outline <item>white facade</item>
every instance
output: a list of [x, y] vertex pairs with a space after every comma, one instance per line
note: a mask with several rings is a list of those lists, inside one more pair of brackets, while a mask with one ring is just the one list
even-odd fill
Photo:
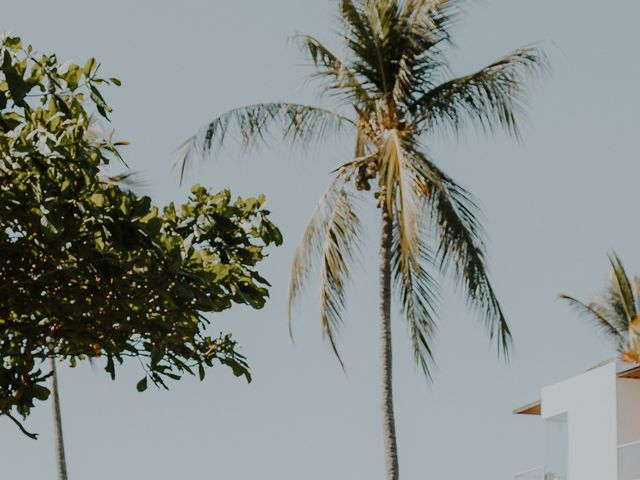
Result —
[[546, 439], [546, 466], [518, 474], [517, 480], [640, 480], [640, 365], [619, 366], [611, 362], [565, 381], [543, 388], [542, 401], [515, 411], [521, 414], [539, 414], [545, 423]]

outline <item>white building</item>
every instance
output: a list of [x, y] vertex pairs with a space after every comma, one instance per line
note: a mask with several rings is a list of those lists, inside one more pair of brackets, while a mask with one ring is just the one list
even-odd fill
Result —
[[517, 480], [640, 480], [640, 364], [618, 364], [610, 362], [567, 380], [542, 389], [541, 400], [516, 410], [515, 414], [540, 415], [545, 424], [546, 448], [546, 464], [515, 475]]

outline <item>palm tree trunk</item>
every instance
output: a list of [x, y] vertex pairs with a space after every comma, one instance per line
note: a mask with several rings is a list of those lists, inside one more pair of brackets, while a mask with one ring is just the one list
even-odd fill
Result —
[[384, 441], [386, 476], [387, 480], [398, 480], [399, 474], [398, 457], [393, 402], [392, 370], [391, 317], [390, 307], [391, 299], [391, 259], [392, 237], [392, 219], [385, 201], [383, 201], [382, 212], [382, 229], [380, 255], [380, 333], [380, 341], [382, 393], [383, 431]]
[[68, 480], [64, 447], [60, 404], [58, 388], [58, 383], [55, 359], [52, 355], [50, 359], [52, 374], [52, 394], [54, 419], [56, 458], [59, 480]]

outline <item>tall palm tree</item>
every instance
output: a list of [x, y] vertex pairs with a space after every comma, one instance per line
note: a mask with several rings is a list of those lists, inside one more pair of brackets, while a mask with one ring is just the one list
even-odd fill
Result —
[[486, 272], [483, 230], [477, 219], [479, 212], [470, 193], [448, 176], [425, 150], [424, 141], [437, 132], [457, 133], [469, 123], [487, 133], [499, 128], [518, 136], [516, 118], [524, 107], [524, 80], [546, 66], [542, 54], [531, 48], [518, 49], [474, 73], [452, 79], [445, 54], [452, 41], [450, 33], [458, 0], [339, 0], [339, 5], [344, 55], [336, 54], [312, 35], [296, 35], [316, 69], [314, 77], [322, 82], [322, 94], [337, 104], [339, 112], [313, 106], [281, 102], [252, 105], [234, 109], [214, 119], [182, 146], [181, 177], [192, 160], [206, 157], [232, 137], [238, 138], [245, 147], [258, 145], [280, 128], [284, 141], [305, 145], [318, 142], [339, 131], [350, 130], [355, 136], [354, 157], [338, 166], [304, 233], [293, 262], [290, 289], [290, 310], [310, 276], [311, 266], [319, 262], [322, 329], [340, 360], [334, 334], [343, 319], [346, 298], [345, 290], [351, 264], [357, 254], [362, 232], [355, 201], [360, 192], [372, 190], [381, 217], [379, 305], [383, 424], [387, 479], [398, 480], [398, 460], [393, 407], [390, 309], [393, 290], [408, 324], [416, 361], [428, 376], [436, 318], [434, 312], [438, 289], [433, 274], [452, 274], [462, 286], [470, 303], [482, 313], [491, 337], [496, 338], [500, 350], [506, 353], [510, 340], [509, 328]]
[[54, 422], [54, 435], [56, 455], [56, 461], [58, 473], [58, 480], [67, 480], [67, 470], [62, 427], [61, 409], [60, 404], [57, 372], [55, 358], [53, 355], [50, 359], [51, 377], [51, 391]]
[[611, 275], [608, 288], [604, 295], [594, 298], [589, 303], [584, 303], [568, 295], [561, 295], [561, 299], [568, 301], [581, 315], [592, 322], [611, 342], [621, 356], [622, 361], [635, 362], [640, 362], [640, 280], [637, 276], [632, 279], [628, 277], [621, 261], [617, 255], [613, 254], [610, 258], [611, 270]]

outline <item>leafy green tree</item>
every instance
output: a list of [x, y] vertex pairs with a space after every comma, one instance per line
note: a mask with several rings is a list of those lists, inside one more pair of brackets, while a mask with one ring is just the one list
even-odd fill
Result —
[[[229, 191], [213, 194], [200, 186], [193, 187], [188, 201], [181, 206], [154, 207], [150, 199], [131, 192], [105, 173], [111, 161], [121, 157], [117, 148], [125, 143], [96, 137], [91, 128], [93, 110], [106, 119], [110, 109], [98, 88], [105, 84], [119, 85], [119, 80], [98, 77], [98, 63], [92, 58], [84, 66], [60, 63], [54, 55], [39, 54], [16, 37], [3, 37], [0, 48], [0, 412], [10, 418], [27, 434], [17, 417], [27, 418], [36, 400], [46, 401], [51, 391], [45, 384], [55, 369], [54, 358], [74, 366], [81, 360], [102, 358], [112, 379], [127, 356], [140, 359], [145, 375], [136, 386], [139, 391], [146, 390], [148, 380], [160, 388], [188, 373], [204, 378], [206, 370], [217, 362], [230, 367], [235, 375], [251, 379], [247, 363], [229, 334], [212, 337], [206, 334], [208, 312], [220, 312], [238, 303], [261, 309], [268, 296], [268, 283], [255, 269], [266, 254], [265, 247], [282, 242], [280, 231], [270, 222], [263, 197], [233, 200]], [[60, 478], [66, 478], [61, 430], [57, 428]], [[54, 396], [57, 425], [60, 417], [56, 390]]]
[[560, 298], [567, 301], [578, 313], [598, 328], [610, 342], [620, 355], [622, 360], [628, 362], [640, 362], [640, 280], [637, 276], [632, 279], [628, 276], [619, 257], [615, 254], [610, 257], [611, 272], [609, 285], [605, 293], [585, 303], [567, 295], [561, 295]]
[[445, 51], [451, 44], [451, 30], [459, 0], [339, 0], [340, 34], [345, 48], [339, 55], [311, 35], [297, 35], [316, 68], [315, 78], [322, 83], [321, 95], [338, 104], [339, 111], [292, 103], [265, 103], [234, 109], [214, 119], [183, 146], [182, 173], [192, 159], [205, 156], [234, 136], [247, 146], [261, 143], [279, 128], [285, 141], [305, 145], [325, 140], [329, 134], [346, 130], [354, 133], [355, 145], [354, 156], [338, 167], [305, 232], [294, 259], [290, 291], [292, 305], [309, 277], [311, 264], [319, 264], [321, 281], [321, 324], [336, 354], [335, 329], [342, 321], [346, 299], [345, 286], [362, 234], [354, 199], [360, 192], [372, 189], [381, 217], [380, 260], [380, 335], [384, 433], [387, 479], [399, 478], [392, 395], [392, 371], [390, 309], [393, 290], [409, 325], [416, 361], [428, 372], [436, 321], [434, 306], [437, 296], [436, 274], [453, 274], [464, 290], [470, 304], [482, 312], [491, 337], [496, 337], [500, 349], [506, 351], [510, 340], [509, 328], [486, 272], [483, 232], [477, 218], [478, 210], [470, 194], [443, 171], [424, 148], [426, 139], [441, 132], [456, 134], [471, 123], [484, 133], [502, 128], [517, 137], [517, 115], [523, 111], [525, 95], [523, 82], [546, 67], [542, 53], [530, 48], [516, 50], [474, 73], [452, 79]]

